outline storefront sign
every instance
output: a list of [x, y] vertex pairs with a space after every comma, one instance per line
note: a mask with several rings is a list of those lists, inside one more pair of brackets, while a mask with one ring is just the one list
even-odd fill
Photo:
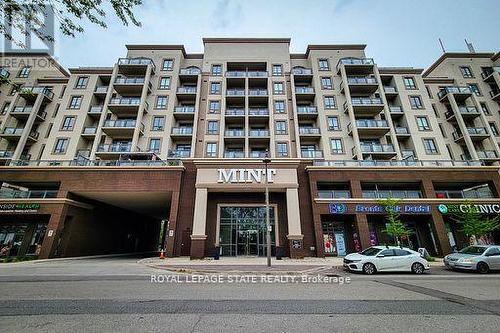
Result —
[[[394, 208], [396, 213], [405, 214], [429, 214], [431, 211], [431, 205], [396, 205]], [[364, 205], [360, 204], [355, 206], [355, 213], [385, 213], [387, 209], [380, 205]]]
[[441, 204], [437, 207], [439, 212], [443, 214], [454, 213], [466, 213], [472, 210], [479, 213], [486, 214], [500, 214], [500, 204], [472, 204], [474, 205], [468, 204]]
[[0, 212], [5, 213], [30, 213], [37, 212], [40, 207], [40, 204], [36, 203], [3, 203], [1, 204], [0, 205]]
[[347, 205], [345, 204], [330, 203], [329, 206], [329, 212], [332, 214], [343, 214], [347, 212]]
[[[266, 179], [266, 169], [217, 169], [218, 175], [217, 183], [265, 183]], [[277, 173], [276, 169], [268, 169], [267, 180], [268, 183], [274, 183], [274, 177]]]
[[335, 238], [337, 249], [337, 255], [341, 256], [345, 256], [346, 254], [346, 248], [345, 244], [344, 235], [343, 233], [335, 232]]

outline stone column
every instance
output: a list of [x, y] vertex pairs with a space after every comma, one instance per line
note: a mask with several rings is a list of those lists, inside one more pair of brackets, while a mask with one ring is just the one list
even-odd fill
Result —
[[208, 188], [196, 188], [195, 204], [193, 224], [193, 229], [191, 237], [191, 251], [190, 255], [191, 259], [203, 259], [205, 252], [205, 242], [207, 238], [206, 231], [207, 200], [208, 196]]
[[30, 135], [38, 113], [41, 107], [44, 98], [44, 94], [40, 92], [37, 96], [33, 106], [30, 114], [24, 126], [24, 130], [22, 132], [21, 137], [19, 141], [12, 157], [12, 160], [19, 160], [28, 140], [29, 135]]
[[300, 217], [298, 190], [297, 188], [287, 188], [286, 191], [287, 211], [288, 225], [288, 233], [287, 237], [289, 241], [290, 253], [290, 258], [302, 258], [304, 253], [303, 244], [303, 235], [301, 230]]

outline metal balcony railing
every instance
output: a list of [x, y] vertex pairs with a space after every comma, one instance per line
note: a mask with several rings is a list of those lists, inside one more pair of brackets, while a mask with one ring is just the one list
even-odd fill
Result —
[[49, 98], [49, 99], [53, 99], [54, 98], [54, 94], [50, 88], [43, 86], [22, 86], [19, 90], [20, 95], [21, 94], [42, 94]]
[[405, 159], [401, 160], [344, 160], [322, 161], [314, 161], [314, 166], [343, 167], [400, 167], [404, 166], [413, 167], [451, 167], [453, 166], [466, 167], [470, 166], [475, 167], [484, 165], [482, 161], [478, 160], [426, 160]]
[[140, 98], [134, 97], [124, 97], [120, 98], [113, 98], [110, 100], [109, 105], [139, 105], [140, 103]]
[[382, 100], [379, 98], [369, 98], [357, 97], [353, 97], [352, 99], [351, 97], [351, 101], [353, 105], [353, 106], [362, 105], [376, 105], [383, 104]]
[[299, 134], [306, 135], [318, 135], [321, 133], [320, 128], [316, 127], [299, 127]]
[[243, 137], [245, 136], [245, 132], [242, 128], [241, 130], [237, 129], [239, 130], [225, 130], [224, 135], [227, 137]]
[[260, 129], [252, 129], [250, 130], [249, 131], [249, 136], [252, 137], [268, 137], [270, 132], [268, 131], [270, 130]]
[[314, 92], [315, 92], [313, 87], [296, 87], [295, 89], [295, 93], [300, 94], [314, 94]]
[[301, 150], [301, 157], [304, 158], [323, 158], [324, 156], [324, 155], [322, 150]]
[[347, 83], [353, 85], [369, 85], [376, 84], [378, 83], [375, 77], [347, 77]]
[[268, 116], [269, 114], [269, 110], [266, 108], [250, 108], [248, 112], [249, 116]]
[[225, 114], [227, 116], [244, 116], [245, 114], [245, 109], [243, 108], [227, 108]]
[[297, 109], [297, 113], [302, 114], [318, 114], [318, 111], [316, 106], [298, 106]]
[[448, 87], [443, 87], [438, 93], [438, 98], [441, 99], [450, 93], [451, 94], [472, 94], [472, 92], [469, 87], [463, 86], [446, 86]]
[[495, 198], [494, 193], [489, 189], [490, 188], [486, 186], [484, 187], [468, 190], [436, 190], [435, 192], [437, 198], [444, 198], [455, 199], [453, 198], [462, 199], [488, 199]]
[[176, 135], [192, 135], [193, 133], [193, 128], [191, 127], [172, 127], [171, 132], [171, 134]]
[[100, 152], [131, 152], [132, 148], [132, 144], [130, 143], [116, 143], [114, 144], [100, 144], [98, 147], [97, 151]]

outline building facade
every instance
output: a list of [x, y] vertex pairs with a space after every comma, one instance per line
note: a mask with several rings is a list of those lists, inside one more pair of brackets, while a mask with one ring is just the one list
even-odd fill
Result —
[[[309, 45], [305, 53], [289, 53], [290, 39], [230, 39], [206, 38], [203, 54], [190, 54], [180, 45], [127, 45], [127, 54], [111, 67], [83, 67], [66, 70], [47, 54], [2, 54], [0, 109], [0, 237], [1, 255], [34, 255], [42, 258], [63, 256], [155, 250], [160, 243], [170, 256], [188, 255], [195, 259], [210, 256], [266, 255], [264, 190], [267, 185], [271, 192], [272, 254], [295, 257], [337, 255], [392, 241], [384, 232], [385, 222], [379, 200], [390, 196], [401, 200], [398, 208], [411, 233], [403, 242], [414, 249], [424, 247], [433, 255], [442, 255], [468, 242], [451, 212], [471, 206], [490, 216], [500, 213], [499, 145], [500, 107], [500, 53], [445, 53], [427, 69], [380, 67], [364, 53], [365, 45]], [[498, 234], [494, 234], [484, 242], [498, 241]], [[262, 159], [271, 158], [266, 168]]]

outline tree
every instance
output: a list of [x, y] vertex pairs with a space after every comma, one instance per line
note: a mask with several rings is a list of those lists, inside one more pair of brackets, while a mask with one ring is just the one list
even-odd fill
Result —
[[383, 231], [394, 238], [398, 246], [400, 246], [400, 241], [402, 237], [408, 237], [409, 232], [404, 223], [400, 220], [400, 216], [398, 208], [399, 206], [400, 200], [391, 197], [387, 197], [389, 198], [379, 200], [378, 203], [383, 209], [386, 215], [386, 221], [387, 219], [386, 227]]
[[[104, 28], [108, 27], [105, 22], [106, 13], [103, 7], [103, 0], [3, 0], [0, 9], [0, 13], [5, 18], [0, 23], [0, 31], [6, 39], [11, 41], [20, 47], [25, 48], [24, 43], [15, 39], [10, 28], [12, 28], [27, 36], [26, 25], [29, 27], [31, 32], [37, 35], [40, 40], [44, 42], [53, 42], [53, 36], [47, 33], [45, 28], [44, 20], [49, 13], [54, 15], [54, 19], [59, 22], [59, 29], [64, 35], [74, 37], [78, 33], [83, 33], [84, 29], [77, 20], [87, 19], [92, 23]], [[111, 7], [117, 16], [124, 25], [128, 25], [131, 23], [136, 26], [142, 25], [135, 17], [133, 13], [134, 7], [142, 4], [142, 0], [110, 0], [109, 2]]]
[[500, 222], [500, 217], [498, 216], [491, 217], [485, 216], [477, 209], [475, 205], [470, 202], [465, 202], [460, 206], [464, 208], [459, 210], [453, 214], [453, 219], [457, 221], [461, 226], [460, 232], [461, 230], [471, 241], [471, 246], [473, 243], [477, 244], [477, 240], [483, 236], [487, 235], [500, 227], [499, 220]]

